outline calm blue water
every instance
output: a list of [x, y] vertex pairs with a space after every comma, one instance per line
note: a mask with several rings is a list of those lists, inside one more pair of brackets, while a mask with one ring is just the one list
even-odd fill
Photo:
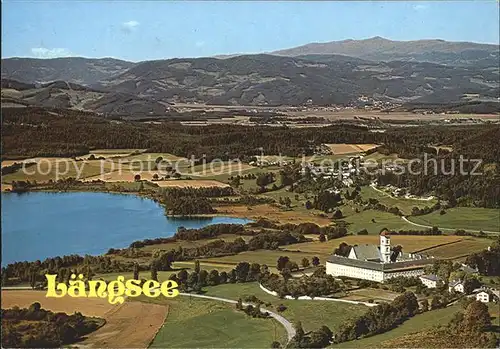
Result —
[[103, 193], [57, 193], [36, 192], [27, 194], [1, 193], [2, 261], [2, 265], [18, 261], [43, 259], [51, 257], [73, 254], [90, 254], [94, 255], [104, 253], [110, 248], [127, 248], [131, 242], [148, 238], [167, 237], [174, 234], [178, 227], [197, 228], [218, 223], [227, 223], [244, 224], [250, 220], [225, 217], [186, 219], [176, 218], [167, 218], [162, 207], [153, 201], [135, 196]]

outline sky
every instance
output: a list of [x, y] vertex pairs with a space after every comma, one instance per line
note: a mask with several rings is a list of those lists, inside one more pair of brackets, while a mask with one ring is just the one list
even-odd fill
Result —
[[259, 53], [294, 47], [313, 42], [324, 42], [351, 39], [363, 39], [378, 36], [394, 40], [440, 39], [452, 41], [466, 41], [499, 44], [499, 4], [498, 0], [397, 2], [393, 1], [340, 1], [336, 2], [262, 1], [129, 1], [36, 1], [2, 0], [2, 57], [26, 57], [47, 58], [71, 56], [96, 57], [112, 57], [132, 61], [160, 59], [179, 57], [196, 57], [240, 53]]

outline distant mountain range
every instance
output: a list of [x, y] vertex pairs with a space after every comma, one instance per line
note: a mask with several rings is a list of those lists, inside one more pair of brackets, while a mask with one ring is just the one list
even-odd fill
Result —
[[239, 55], [223, 59], [213, 58], [192, 58], [149, 61], [135, 63], [108, 58], [100, 59], [72, 58], [44, 59], [16, 58], [2, 59], [2, 101], [12, 103], [85, 109], [110, 114], [164, 114], [172, 102], [201, 102], [211, 104], [250, 105], [300, 105], [312, 100], [313, 104], [320, 105], [353, 103], [362, 95], [385, 101], [442, 104], [473, 100], [496, 101], [499, 95], [499, 47], [494, 45], [449, 42], [438, 40], [399, 42], [377, 37], [365, 40], [350, 40], [320, 44], [310, 44], [269, 54], [251, 55]]
[[355, 57], [373, 61], [392, 61], [399, 60], [404, 61], [427, 62], [451, 65], [472, 65], [489, 66], [498, 65], [499, 53], [499, 45], [473, 43], [469, 42], [450, 42], [442, 40], [393, 41], [380, 37], [373, 37], [373, 38], [362, 40], [350, 40], [336, 41], [324, 43], [313, 43], [293, 48], [271, 52], [272, 55], [289, 56], [322, 55], [330, 55], [334, 54]]
[[12, 58], [2, 59], [1, 73], [2, 77], [30, 83], [45, 83], [59, 80], [72, 82], [78, 84], [89, 85], [97, 83], [101, 80], [120, 73], [134, 66], [136, 63], [110, 58], [92, 59], [77, 57], [65, 57], [63, 58], [45, 59], [23, 58]]

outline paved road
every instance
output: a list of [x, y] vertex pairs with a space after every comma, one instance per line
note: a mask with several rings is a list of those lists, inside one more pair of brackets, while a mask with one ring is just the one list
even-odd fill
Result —
[[[287, 319], [282, 316], [278, 314], [265, 309], [261, 307], [261, 312], [268, 312], [270, 316], [282, 324], [285, 328], [287, 332], [288, 338], [288, 342], [295, 336], [296, 332], [293, 326]], [[235, 304], [237, 303], [237, 301], [229, 299], [218, 297], [202, 295], [187, 293], [178, 293], [182, 296], [187, 296], [207, 299], [219, 301]], [[245, 306], [253, 304], [243, 302], [242, 304]]]
[[[433, 227], [431, 226], [415, 223], [409, 220], [404, 216], [400, 217], [406, 222], [412, 225], [425, 228], [432, 229]], [[477, 233], [481, 231], [477, 230], [475, 230], [459, 228], [446, 228], [438, 227], [438, 229], [443, 230], [451, 231], [462, 230], [462, 229], [466, 231], [473, 232]], [[481, 230], [485, 233], [494, 234], [500, 234], [500, 232], [495, 231], [491, 231]]]

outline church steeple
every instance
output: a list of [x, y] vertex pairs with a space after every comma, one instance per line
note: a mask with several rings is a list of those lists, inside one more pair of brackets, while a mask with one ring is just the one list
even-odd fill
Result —
[[385, 263], [390, 263], [391, 252], [390, 239], [390, 232], [387, 230], [383, 230], [380, 234], [380, 252], [382, 257], [382, 261]]

